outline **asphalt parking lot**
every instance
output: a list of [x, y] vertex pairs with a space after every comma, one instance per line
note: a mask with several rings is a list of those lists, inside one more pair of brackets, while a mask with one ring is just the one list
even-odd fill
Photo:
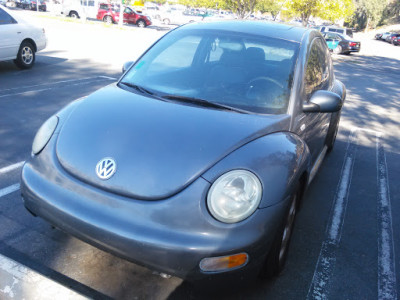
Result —
[[[82, 296], [97, 299], [317, 299], [397, 299], [400, 285], [398, 276], [400, 251], [400, 188], [398, 184], [400, 176], [400, 117], [399, 68], [400, 48], [364, 36], [366, 48], [359, 54], [347, 56], [334, 56], [336, 76], [346, 84], [348, 96], [343, 111], [338, 137], [333, 152], [326, 157], [319, 172], [307, 192], [301, 209], [297, 217], [286, 268], [280, 276], [270, 281], [241, 282], [221, 285], [218, 289], [214, 286], [199, 287], [175, 277], [165, 278], [147, 269], [106, 253], [53, 228], [46, 222], [29, 214], [24, 208], [19, 192], [19, 178], [22, 164], [30, 155], [32, 140], [39, 126], [50, 116], [71, 101], [118, 80], [123, 62], [135, 59], [150, 45], [170, 29], [159, 27], [141, 29], [134, 27], [120, 29], [115, 26], [64, 21], [33, 12], [19, 11], [45, 27], [49, 42], [48, 47], [37, 55], [36, 64], [32, 70], [19, 71], [12, 62], [0, 62], [0, 299], [18, 299], [20, 294], [28, 299], [53, 299], [62, 289], [66, 299], [77, 299]], [[51, 282], [56, 294], [51, 294]]]

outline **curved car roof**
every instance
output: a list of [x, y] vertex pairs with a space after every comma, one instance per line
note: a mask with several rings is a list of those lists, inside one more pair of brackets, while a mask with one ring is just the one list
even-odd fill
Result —
[[260, 21], [234, 20], [232, 21], [202, 22], [196, 23], [189, 23], [179, 28], [182, 29], [206, 29], [211, 30], [232, 31], [241, 33], [246, 34], [253, 34], [282, 39], [298, 42], [300, 43], [305, 33], [311, 29], [291, 25]]

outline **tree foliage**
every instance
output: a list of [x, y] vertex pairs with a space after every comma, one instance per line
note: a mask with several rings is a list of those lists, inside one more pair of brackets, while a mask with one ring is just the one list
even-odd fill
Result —
[[354, 27], [365, 28], [370, 28], [368, 27], [374, 28], [378, 25], [382, 18], [384, 10], [386, 6], [386, 1], [378, 0], [353, 0], [356, 8], [354, 16], [353, 14], [353, 19], [351, 23]]
[[353, 1], [351, 0], [291, 0], [286, 2], [285, 7], [287, 15], [292, 16], [292, 15], [300, 17], [304, 26], [307, 24], [311, 16], [318, 17], [334, 22], [338, 20], [343, 19], [352, 15], [354, 10]]
[[260, 11], [262, 13], [267, 13], [267, 12], [271, 14], [274, 20], [275, 20], [281, 11], [285, 2], [285, 0], [258, 0], [256, 6], [256, 10]]
[[285, 6], [287, 15], [292, 16], [292, 15], [300, 17], [302, 21], [303, 25], [307, 25], [308, 22], [311, 16], [316, 16], [321, 12], [322, 6], [321, 0], [291, 0], [286, 2]]
[[238, 18], [242, 19], [248, 17], [253, 13], [258, 0], [224, 0], [224, 6], [228, 8], [237, 14]]

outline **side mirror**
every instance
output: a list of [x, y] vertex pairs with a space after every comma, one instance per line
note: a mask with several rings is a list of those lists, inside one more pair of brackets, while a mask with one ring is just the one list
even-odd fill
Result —
[[329, 91], [323, 90], [318, 90], [312, 95], [308, 103], [303, 104], [303, 112], [316, 112], [331, 113], [339, 111], [343, 105], [341, 97], [337, 94]]
[[125, 63], [124, 62], [122, 69], [122, 73], [125, 73], [134, 63], [134, 61], [129, 61]]

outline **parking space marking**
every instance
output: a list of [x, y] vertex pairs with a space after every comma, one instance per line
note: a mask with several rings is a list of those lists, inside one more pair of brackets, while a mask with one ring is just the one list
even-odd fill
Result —
[[358, 143], [358, 139], [357, 128], [353, 128], [349, 137], [339, 182], [335, 196], [333, 207], [333, 209], [330, 214], [329, 220], [327, 227], [327, 237], [322, 245], [313, 277], [307, 296], [307, 299], [327, 299], [328, 297], [330, 278], [332, 274], [336, 260], [336, 253], [341, 237], [345, 214], [347, 207], [349, 191], [350, 189], [354, 163], [356, 155]]
[[[5, 90], [0, 90], [0, 93], [4, 92], [8, 92], [7, 94], [1, 95], [0, 94], [0, 98], [19, 95], [27, 94], [36, 92], [40, 92], [50, 90], [63, 88], [80, 85], [90, 84], [97, 81], [106, 80], [113, 81], [116, 79], [115, 78], [104, 76], [97, 76], [95, 77], [90, 77], [86, 78], [63, 81], [62, 81], [46, 84], [37, 85], [33, 86], [25, 87], [24, 88], [32, 88], [34, 89], [23, 91], [24, 92], [19, 91], [23, 88], [14, 88]], [[42, 86], [51, 86], [49, 87], [37, 89], [33, 88], [37, 88]], [[63, 84], [60, 86], [56, 86], [60, 84]]]
[[98, 76], [98, 77], [107, 79], [112, 80], [118, 80], [118, 78], [111, 77], [107, 76]]
[[19, 162], [9, 166], [1, 168], [0, 171], [0, 175], [12, 171], [21, 167], [22, 167], [25, 162], [26, 161], [22, 161], [20, 162]]
[[21, 184], [18, 183], [14, 184], [5, 188], [1, 189], [0, 190], [0, 198], [16, 191], [20, 189], [20, 185]]
[[6, 299], [65, 299], [89, 299], [80, 294], [24, 266], [11, 259], [8, 258], [0, 254], [0, 295], [6, 296]]
[[[113, 80], [117, 80], [115, 78], [104, 76], [93, 76], [91, 77], [90, 77], [75, 79], [66, 80], [58, 81], [50, 83], [39, 84], [37, 85], [24, 86], [23, 88], [34, 88], [42, 86], [55, 85], [63, 83], [76, 82], [76, 81], [89, 80], [97, 78], [101, 78]], [[21, 90], [22, 87], [14, 87], [16, 88], [1, 89], [0, 92], [10, 91], [15, 90]]]
[[380, 135], [376, 134], [376, 151], [377, 173], [378, 195], [378, 225], [379, 229], [378, 244], [378, 299], [388, 300], [391, 299], [397, 299], [397, 293], [396, 289], [397, 285], [396, 281], [395, 264], [395, 258], [393, 234], [392, 221], [392, 217], [388, 173], [386, 157], [383, 146], [380, 140]]

